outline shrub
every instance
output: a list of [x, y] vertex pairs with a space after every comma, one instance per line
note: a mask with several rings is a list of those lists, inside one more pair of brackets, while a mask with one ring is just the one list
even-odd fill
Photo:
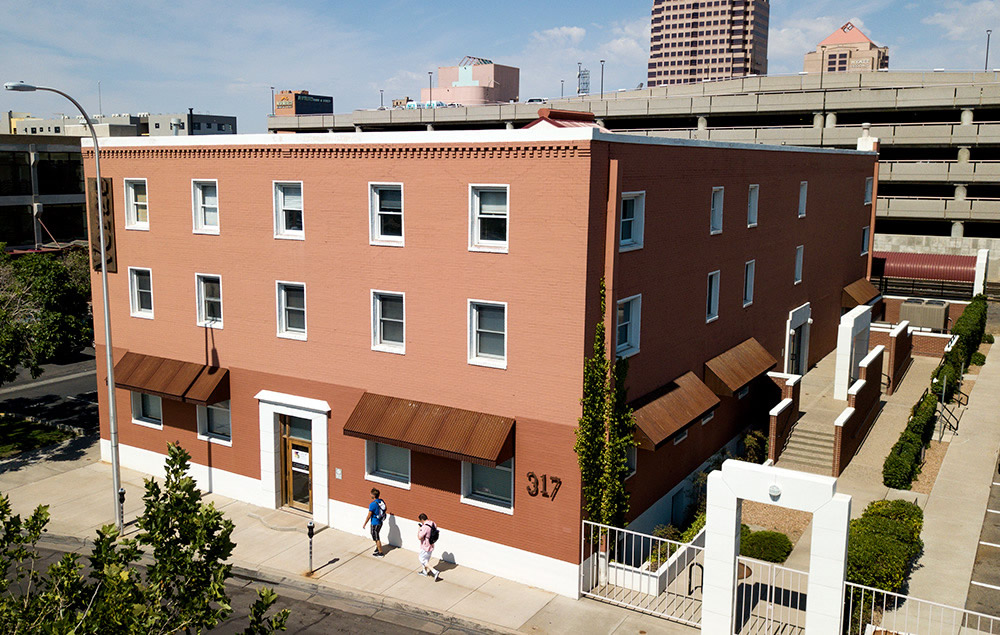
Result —
[[950, 402], [957, 388], [958, 381], [961, 377], [961, 369], [952, 363], [950, 359], [946, 356], [942, 363], [937, 367], [932, 375], [931, 391], [940, 398], [943, 396], [943, 401]]
[[771, 562], [780, 563], [784, 562], [792, 550], [793, 545], [790, 540], [785, 534], [774, 531], [760, 531], [751, 533], [746, 539], [741, 541], [741, 555]]
[[981, 366], [986, 363], [986, 358], [984, 354], [977, 351], [971, 357], [970, 361], [970, 365]]
[[923, 518], [923, 510], [917, 505], [901, 500], [880, 500], [870, 503], [862, 516], [885, 518], [896, 522], [907, 531], [907, 541], [912, 545], [918, 545], [918, 553], [922, 546], [922, 542], [919, 537], [922, 530]]
[[993, 344], [995, 340], [994, 335], [989, 333], [985, 333], [982, 339], [982, 343]]
[[922, 526], [923, 512], [916, 505], [902, 501], [876, 501], [868, 507], [859, 519], [850, 522], [848, 549], [847, 579], [852, 582], [894, 592], [900, 589], [906, 580], [911, 566], [922, 550], [923, 544], [919, 537]]
[[680, 541], [684, 543], [690, 543], [705, 525], [706, 519], [706, 515], [705, 511], [701, 511], [696, 515], [691, 524], [681, 535]]
[[968, 365], [970, 356], [975, 352], [984, 335], [987, 313], [987, 303], [984, 295], [978, 294], [955, 321], [952, 326], [951, 333], [959, 336], [959, 340], [962, 345], [965, 356], [960, 367]]
[[920, 438], [923, 445], [926, 447], [933, 436], [938, 399], [935, 394], [927, 393], [923, 399], [915, 404], [911, 412], [911, 416], [907, 424], [906, 431]]
[[768, 448], [769, 440], [767, 434], [759, 430], [754, 429], [747, 433], [743, 439], [744, 451], [744, 459], [749, 462], [760, 464], [764, 463], [768, 457]]
[[885, 486], [897, 489], [909, 489], [916, 472], [922, 443], [921, 439], [905, 430], [883, 463], [883, 482]]

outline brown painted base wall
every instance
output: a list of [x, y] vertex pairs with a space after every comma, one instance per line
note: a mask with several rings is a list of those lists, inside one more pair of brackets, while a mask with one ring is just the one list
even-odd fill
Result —
[[796, 375], [789, 377], [776, 374], [768, 374], [781, 391], [781, 400], [790, 399], [790, 403], [778, 413], [770, 415], [769, 430], [769, 458], [773, 461], [777, 462], [787, 442], [793, 427], [799, 417], [801, 382], [801, 376]]
[[839, 477], [857, 451], [871, 427], [879, 411], [881, 403], [881, 377], [884, 351], [871, 358], [859, 371], [859, 381], [865, 381], [858, 393], [848, 395], [848, 408], [854, 408], [854, 412], [846, 422], [835, 427], [833, 477]]

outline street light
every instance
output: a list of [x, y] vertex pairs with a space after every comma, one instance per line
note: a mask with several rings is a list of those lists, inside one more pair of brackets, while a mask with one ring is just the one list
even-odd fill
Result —
[[76, 106], [89, 130], [94, 145], [98, 226], [100, 248], [106, 364], [107, 368], [107, 383], [109, 406], [109, 425], [113, 478], [113, 500], [117, 526], [120, 534], [124, 531], [123, 512], [119, 504], [119, 491], [121, 487], [118, 440], [117, 415], [112, 348], [107, 270], [107, 262], [102, 199], [103, 193], [100, 168], [98, 139], [91, 121], [84, 109], [75, 99], [63, 92], [53, 88], [32, 85], [21, 82], [8, 82], [3, 85], [6, 90], [20, 92], [49, 91], [63, 96]]
[[433, 103], [433, 92], [432, 81], [433, 71], [428, 71], [429, 98], [427, 102]]
[[380, 97], [380, 109], [384, 109], [384, 89], [379, 89]]
[[564, 96], [564, 81], [562, 78], [560, 81], [560, 97], [563, 98]]
[[275, 117], [275, 112], [274, 91], [274, 86], [270, 86], [271, 94], [271, 101], [272, 111], [271, 115]]
[[986, 32], [987, 34], [986, 51], [984, 67], [984, 71], [988, 71], [988, 66], [989, 46], [990, 38], [992, 31], [991, 29], [987, 29]]
[[601, 99], [604, 100], [604, 84], [603, 86], [604, 78], [604, 71], [605, 59], [600, 59], [601, 67], [601, 81], [600, 85], [601, 91]]

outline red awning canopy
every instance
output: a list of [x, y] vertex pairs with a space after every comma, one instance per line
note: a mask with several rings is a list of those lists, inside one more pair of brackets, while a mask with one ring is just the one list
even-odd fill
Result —
[[876, 251], [873, 255], [873, 275], [890, 278], [902, 278], [922, 280], [965, 282], [975, 282], [976, 257], [940, 254], [908, 253]]

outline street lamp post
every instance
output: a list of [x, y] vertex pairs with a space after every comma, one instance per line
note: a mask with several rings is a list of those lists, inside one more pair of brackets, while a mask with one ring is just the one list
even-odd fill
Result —
[[601, 94], [601, 99], [604, 100], [604, 71], [605, 59], [600, 59], [601, 67], [601, 78], [600, 82]]
[[560, 81], [560, 98], [564, 97], [564, 81], [562, 78]]
[[271, 115], [275, 117], [275, 112], [274, 91], [274, 86], [270, 86], [271, 94], [271, 101], [272, 111]]
[[429, 89], [428, 102], [432, 104], [433, 102], [433, 90], [432, 83], [433, 71], [428, 71], [428, 81]]
[[109, 417], [109, 429], [113, 477], [113, 506], [115, 510], [116, 522], [119, 533], [124, 532], [123, 510], [119, 504], [121, 481], [119, 458], [117, 416], [110, 317], [106, 246], [105, 240], [103, 206], [102, 202], [103, 192], [100, 168], [100, 153], [97, 136], [91, 121], [83, 107], [72, 96], [53, 88], [31, 85], [23, 82], [11, 82], [3, 84], [6, 90], [21, 92], [46, 91], [58, 94], [69, 100], [81, 113], [90, 133], [94, 145], [98, 226], [100, 248], [104, 327]]
[[987, 33], [986, 50], [984, 67], [984, 71], [988, 71], [988, 62], [990, 37], [993, 30], [987, 28], [986, 33]]
[[380, 109], [384, 108], [384, 89], [380, 89], [379, 91], [380, 95]]

